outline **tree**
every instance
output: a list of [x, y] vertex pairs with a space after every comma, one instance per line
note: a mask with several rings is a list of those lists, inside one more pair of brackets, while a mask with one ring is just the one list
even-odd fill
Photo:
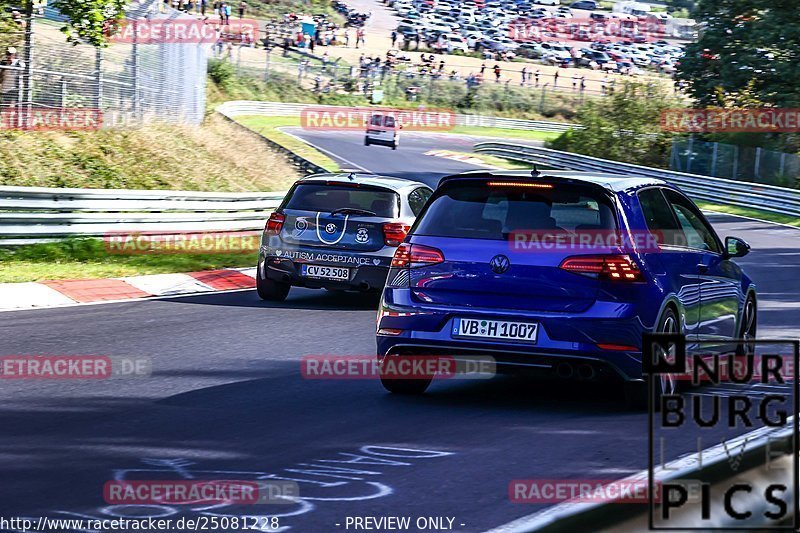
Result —
[[69, 41], [76, 44], [85, 42], [94, 46], [105, 47], [107, 43], [108, 29], [120, 23], [124, 18], [124, 11], [130, 0], [53, 0], [53, 6], [70, 19], [62, 29]]
[[[775, 107], [780, 108], [800, 108], [800, 14], [796, 0], [771, 0], [767, 4], [761, 0], [699, 0], [694, 14], [705, 27], [699, 40], [687, 46], [685, 56], [680, 62], [677, 78], [687, 83], [688, 91], [698, 107], [747, 108]], [[754, 145], [781, 151], [797, 152], [800, 147], [800, 137], [795, 133], [766, 133], [752, 134], [718, 133], [706, 136], [710, 140], [728, 143]]]
[[772, 0], [766, 3], [761, 0], [699, 0], [693, 15], [704, 25], [700, 40], [687, 46], [676, 76], [687, 83], [690, 94], [700, 106], [721, 106], [724, 100], [753, 99], [765, 106], [800, 107], [800, 14], [796, 0]]
[[673, 97], [660, 86], [626, 82], [610, 96], [588, 102], [580, 108], [577, 114], [578, 122], [585, 128], [566, 132], [550, 143], [551, 148], [575, 152], [602, 158], [650, 166], [666, 167], [673, 134], [661, 129], [661, 111], [679, 106]]
[[23, 39], [24, 27], [13, 21], [10, 10], [13, 6], [9, 0], [0, 0], [0, 54], [9, 46], [20, 46]]

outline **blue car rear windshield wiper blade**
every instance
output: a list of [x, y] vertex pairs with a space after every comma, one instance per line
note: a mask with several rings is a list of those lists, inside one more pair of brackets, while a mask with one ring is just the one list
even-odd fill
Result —
[[363, 209], [353, 208], [342, 208], [331, 211], [331, 215], [342, 214], [353, 214], [367, 216], [379, 216], [375, 212]]

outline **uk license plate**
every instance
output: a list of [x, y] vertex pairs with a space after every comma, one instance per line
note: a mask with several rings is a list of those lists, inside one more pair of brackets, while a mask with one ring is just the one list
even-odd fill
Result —
[[453, 323], [452, 336], [464, 338], [476, 338], [517, 341], [518, 342], [535, 343], [537, 339], [538, 329], [538, 323], [497, 320], [462, 318], [455, 318]]
[[307, 277], [321, 279], [344, 281], [349, 280], [350, 274], [350, 268], [315, 265], [302, 265], [301, 270], [301, 275]]

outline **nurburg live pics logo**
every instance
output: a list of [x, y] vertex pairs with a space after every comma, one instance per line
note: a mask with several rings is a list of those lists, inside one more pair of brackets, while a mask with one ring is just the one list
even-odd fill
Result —
[[[643, 371], [648, 378], [649, 424], [649, 527], [653, 530], [694, 530], [713, 531], [746, 530], [796, 530], [800, 524], [798, 513], [799, 466], [798, 461], [798, 381], [793, 375], [800, 359], [800, 340], [751, 340], [738, 342], [741, 353], [703, 353], [700, 348], [687, 352], [686, 335], [656, 333], [643, 335]], [[699, 467], [687, 476], [704, 479], [678, 479], [681, 469], [668, 467], [663, 460], [666, 454], [688, 449], [697, 451], [690, 454]], [[693, 394], [665, 393], [656, 395], [656, 383], [690, 372]], [[660, 501], [653, 500], [654, 488], [658, 484], [661, 489]], [[722, 521], [741, 525], [718, 527]], [[788, 469], [784, 463], [790, 455], [792, 468]], [[653, 473], [660, 466], [659, 479]], [[697, 342], [692, 345], [700, 347], [707, 343]], [[723, 388], [708, 390], [711, 385]]]

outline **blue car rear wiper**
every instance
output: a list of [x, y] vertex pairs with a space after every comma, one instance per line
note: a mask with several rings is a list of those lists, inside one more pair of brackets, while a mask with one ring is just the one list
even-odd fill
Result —
[[378, 217], [377, 213], [368, 210], [356, 208], [341, 208], [335, 210], [331, 212], [331, 215], [342, 214], [350, 214], [366, 216], [373, 216]]

